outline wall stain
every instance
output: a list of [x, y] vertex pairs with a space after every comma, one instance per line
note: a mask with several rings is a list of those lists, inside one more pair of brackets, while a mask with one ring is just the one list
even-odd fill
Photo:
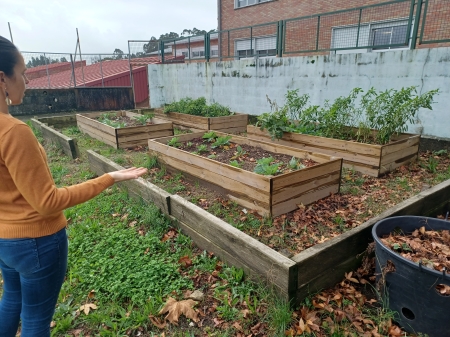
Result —
[[242, 77], [243, 78], [250, 78], [253, 77], [247, 74], [243, 74]]
[[240, 72], [238, 71], [233, 71], [231, 74], [232, 77], [238, 77], [239, 79], [240, 75]]

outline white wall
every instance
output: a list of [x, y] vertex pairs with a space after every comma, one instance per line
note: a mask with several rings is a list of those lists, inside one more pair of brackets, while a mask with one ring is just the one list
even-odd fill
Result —
[[[373, 86], [378, 90], [395, 89], [414, 85], [418, 87], [419, 94], [437, 88], [441, 91], [435, 98], [432, 111], [424, 109], [418, 113], [424, 135], [437, 137], [450, 138], [450, 48], [440, 48], [396, 51], [380, 53], [347, 54], [320, 56], [292, 57], [238, 60], [220, 62], [159, 65], [149, 65], [150, 101], [151, 107], [158, 107], [185, 97], [197, 98], [202, 96], [206, 97], [208, 102], [216, 102], [230, 107], [233, 111], [257, 115], [271, 110], [265, 95], [272, 100], [276, 100], [280, 105], [284, 103], [284, 96], [288, 89], [300, 89], [299, 94], [308, 93], [311, 97], [311, 104], [322, 104], [326, 98], [332, 100], [343, 95], [348, 95], [351, 89], [358, 87], [366, 90]], [[422, 128], [412, 125], [409, 131], [414, 133]]]

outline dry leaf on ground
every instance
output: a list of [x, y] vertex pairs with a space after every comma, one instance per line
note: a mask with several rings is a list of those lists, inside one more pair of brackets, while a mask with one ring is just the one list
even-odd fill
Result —
[[179, 317], [183, 314], [188, 318], [195, 322], [199, 321], [198, 317], [198, 313], [193, 308], [197, 302], [191, 299], [180, 301], [176, 301], [174, 298], [170, 297], [169, 298], [165, 305], [158, 314], [168, 313], [165, 318], [167, 320], [171, 323], [177, 325]]

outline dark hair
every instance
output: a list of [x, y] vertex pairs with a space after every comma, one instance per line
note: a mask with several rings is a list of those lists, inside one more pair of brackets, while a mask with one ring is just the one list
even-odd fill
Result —
[[9, 77], [13, 76], [14, 72], [14, 68], [18, 61], [18, 56], [20, 55], [19, 51], [15, 45], [4, 37], [0, 36], [0, 71], [2, 71]]

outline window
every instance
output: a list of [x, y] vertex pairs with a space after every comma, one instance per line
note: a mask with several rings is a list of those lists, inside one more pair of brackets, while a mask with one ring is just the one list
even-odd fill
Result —
[[218, 57], [219, 53], [218, 52], [218, 46], [211, 46], [210, 55], [210, 57]]
[[[406, 19], [391, 21], [366, 24], [361, 24], [358, 32], [358, 26], [336, 27], [332, 29], [332, 39], [331, 48], [341, 49], [335, 51], [336, 54], [351, 53], [361, 53], [373, 51], [384, 51], [392, 49], [406, 49], [410, 47], [408, 45], [389, 47], [389, 45], [396, 44], [405, 44], [408, 31], [408, 20]], [[357, 47], [367, 47], [360, 49], [353, 49]]]
[[276, 36], [271, 36], [267, 37], [261, 37], [257, 38], [244, 40], [240, 40], [236, 41], [236, 55], [238, 59], [244, 58], [255, 57], [273, 57], [277, 55], [276, 48]]
[[235, 0], [235, 8], [239, 8], [244, 7], [261, 3], [270, 1], [274, 1], [272, 0]]
[[198, 58], [206, 56], [205, 55], [203, 46], [201, 49], [192, 49], [191, 52], [191, 57], [194, 58]]

